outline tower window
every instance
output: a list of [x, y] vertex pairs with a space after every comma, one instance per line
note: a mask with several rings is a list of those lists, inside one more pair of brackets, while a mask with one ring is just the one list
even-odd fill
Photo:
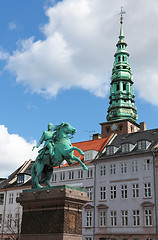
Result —
[[107, 134], [109, 132], [110, 128], [111, 127], [106, 127]]
[[117, 84], [117, 91], [119, 91], [119, 84]]
[[123, 87], [123, 91], [127, 90], [126, 89], [126, 84], [124, 82]]
[[123, 55], [122, 59], [124, 62], [125, 59]]
[[120, 63], [120, 56], [118, 56], [118, 60]]
[[123, 126], [121, 124], [119, 127], [120, 131], [122, 131]]

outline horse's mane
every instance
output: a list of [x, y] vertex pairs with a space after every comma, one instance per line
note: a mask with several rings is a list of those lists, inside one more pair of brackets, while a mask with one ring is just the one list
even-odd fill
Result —
[[68, 126], [70, 124], [66, 122], [63, 122], [59, 125], [55, 125], [54, 130], [55, 131], [59, 131], [61, 127]]
[[55, 131], [54, 135], [55, 141], [58, 141], [59, 139], [59, 131], [62, 127], [67, 126], [70, 124], [66, 122], [63, 122], [59, 125], [55, 125], [54, 130]]

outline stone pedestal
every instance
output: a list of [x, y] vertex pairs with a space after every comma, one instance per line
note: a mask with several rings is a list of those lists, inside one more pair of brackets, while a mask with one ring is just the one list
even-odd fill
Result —
[[17, 200], [23, 207], [22, 225], [21, 228], [21, 240], [53, 240], [82, 240], [82, 208], [85, 203], [89, 200], [86, 193], [71, 187], [65, 186], [57, 186], [59, 187], [45, 188], [37, 191], [33, 190], [24, 191]]

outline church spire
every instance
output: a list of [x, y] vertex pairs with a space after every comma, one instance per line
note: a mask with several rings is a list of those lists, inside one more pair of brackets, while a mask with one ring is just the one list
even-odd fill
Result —
[[111, 83], [110, 94], [110, 105], [108, 109], [107, 120], [110, 121], [119, 120], [123, 120], [127, 119], [133, 121], [131, 122], [136, 122], [137, 118], [138, 118], [137, 111], [137, 110], [134, 104], [135, 103], [134, 98], [135, 98], [132, 77], [132, 71], [129, 62], [129, 54], [126, 49], [127, 46], [123, 32], [123, 14], [125, 14], [125, 12], [121, 7], [120, 18], [120, 33], [118, 43], [116, 44], [117, 48], [115, 55], [114, 54], [115, 59], [112, 71]]

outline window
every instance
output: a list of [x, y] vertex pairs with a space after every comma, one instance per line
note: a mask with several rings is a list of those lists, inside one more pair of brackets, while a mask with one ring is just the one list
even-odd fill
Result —
[[100, 208], [99, 215], [99, 226], [101, 227], [105, 227], [106, 225], [106, 210], [105, 209], [101, 210]]
[[121, 173], [123, 174], [127, 173], [127, 164], [125, 163], [121, 163]]
[[144, 183], [144, 197], [146, 198], [151, 197], [151, 183]]
[[20, 192], [17, 192], [16, 197], [20, 197]]
[[85, 151], [84, 154], [84, 161], [88, 161], [94, 159], [98, 153], [97, 151], [93, 150], [87, 150], [89, 151]]
[[55, 173], [53, 173], [52, 177], [52, 181], [56, 182], [57, 180], [57, 174]]
[[119, 55], [118, 57], [118, 62], [120, 62], [120, 58], [121, 59]]
[[121, 90], [120, 89], [119, 83], [115, 86], [117, 86], [117, 91]]
[[107, 134], [110, 130], [110, 127], [106, 127]]
[[126, 210], [122, 210], [121, 213], [121, 220], [122, 226], [127, 226], [128, 224], [128, 211]]
[[13, 204], [13, 199], [14, 195], [15, 194], [11, 193], [9, 195], [9, 204]]
[[116, 226], [117, 224], [116, 211], [112, 211], [111, 210], [110, 215], [111, 226]]
[[16, 213], [15, 216], [15, 227], [19, 228], [19, 221], [20, 217], [19, 219], [19, 213]]
[[121, 130], [122, 132], [123, 126], [124, 125], [119, 125], [120, 132]]
[[140, 211], [138, 210], [133, 210], [133, 226], [139, 226], [140, 224]]
[[138, 198], [139, 196], [139, 184], [137, 183], [135, 184], [133, 184], [132, 187], [132, 197], [134, 198]]
[[86, 237], [85, 240], [92, 240], [92, 238], [90, 237]]
[[93, 169], [91, 167], [89, 170], [88, 168], [87, 174], [87, 178], [92, 178], [93, 176]]
[[3, 205], [4, 201], [4, 193], [0, 194], [0, 205]]
[[60, 180], [63, 181], [65, 180], [65, 172], [61, 172], [60, 175]]
[[106, 148], [106, 153], [107, 155], [111, 155], [114, 154], [114, 146], [109, 146], [107, 147]]
[[82, 179], [83, 177], [83, 170], [78, 170], [78, 179]]
[[100, 200], [106, 200], [106, 187], [104, 186], [102, 187], [100, 187]]
[[122, 185], [121, 188], [121, 195], [122, 199], [127, 199], [127, 185]]
[[93, 192], [93, 187], [86, 187], [87, 196], [91, 201], [93, 197], [93, 195], [92, 190]]
[[150, 209], [146, 209], [148, 210], [144, 210], [145, 224], [145, 226], [152, 226], [152, 210]]
[[2, 214], [0, 214], [0, 229], [2, 226]]
[[150, 144], [150, 142], [146, 140], [141, 140], [137, 142], [138, 148], [138, 150], [144, 150], [148, 148]]
[[150, 159], [145, 159], [144, 162], [144, 170], [147, 171], [151, 170], [151, 163]]
[[7, 220], [8, 227], [11, 227], [12, 223], [12, 214], [8, 214], [8, 222]]
[[75, 179], [74, 178], [74, 171], [69, 171], [69, 180]]
[[123, 143], [121, 147], [121, 151], [124, 152], [129, 152], [133, 150], [134, 146], [133, 144], [127, 143]]
[[112, 174], [116, 174], [116, 165], [115, 164], [111, 164], [110, 167], [110, 173]]
[[134, 173], [138, 172], [138, 162], [137, 161], [133, 161], [132, 163], [131, 161], [131, 169], [132, 173]]
[[92, 210], [87, 210], [86, 213], [86, 227], [92, 227]]
[[116, 186], [111, 186], [110, 190], [111, 200], [116, 199]]
[[18, 174], [17, 179], [17, 183], [24, 183], [24, 174]]
[[101, 176], [105, 176], [106, 174], [106, 166], [104, 165], [105, 166], [101, 166], [100, 169], [100, 174]]

